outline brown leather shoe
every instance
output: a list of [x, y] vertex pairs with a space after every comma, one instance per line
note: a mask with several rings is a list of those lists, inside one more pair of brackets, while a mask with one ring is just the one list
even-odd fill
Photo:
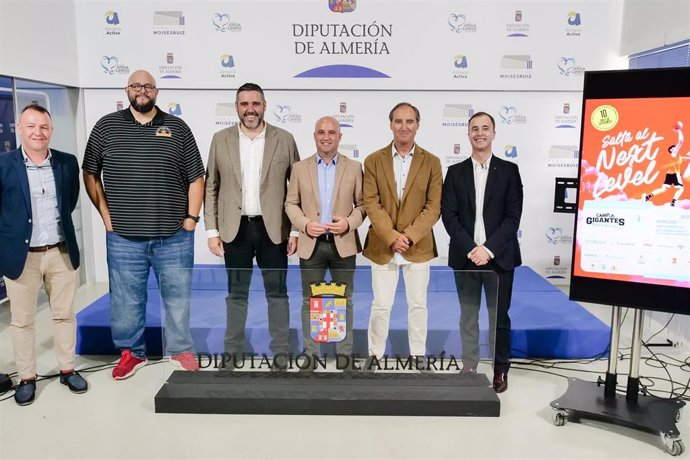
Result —
[[506, 372], [498, 372], [494, 374], [493, 381], [493, 388], [496, 393], [501, 393], [506, 391], [508, 387], [508, 381]]

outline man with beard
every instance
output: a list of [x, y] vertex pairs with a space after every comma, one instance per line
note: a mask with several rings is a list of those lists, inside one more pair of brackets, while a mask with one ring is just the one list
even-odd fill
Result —
[[85, 186], [90, 199], [102, 217], [106, 231], [108, 269], [109, 273], [112, 336], [115, 346], [121, 350], [121, 358], [111, 374], [117, 380], [128, 378], [147, 363], [144, 336], [149, 270], [153, 267], [165, 309], [164, 330], [165, 354], [171, 356], [170, 362], [186, 370], [199, 370], [194, 355], [194, 345], [189, 328], [191, 279], [194, 257], [194, 230], [198, 221], [204, 190], [204, 167], [196, 142], [187, 124], [179, 118], [165, 113], [156, 106], [157, 87], [150, 73], [138, 69], [129, 78], [125, 91], [130, 102], [129, 108], [106, 115], [97, 122], [89, 137], [82, 166]]
[[271, 339], [270, 348], [274, 357], [274, 370], [285, 370], [285, 359], [289, 350], [289, 308], [286, 284], [287, 256], [294, 254], [297, 246], [296, 232], [290, 237], [290, 223], [284, 209], [288, 181], [293, 163], [299, 161], [299, 153], [293, 136], [285, 130], [272, 126], [263, 120], [266, 104], [262, 87], [253, 83], [246, 83], [237, 89], [235, 105], [240, 121], [238, 125], [221, 130], [214, 135], [210, 149], [207, 171], [204, 219], [210, 251], [218, 257], [223, 257], [228, 271], [227, 324], [225, 339], [225, 352], [233, 356], [224, 366], [227, 371], [238, 367], [238, 356], [243, 352], [248, 305], [248, 297], [254, 256], [261, 270], [268, 306], [268, 326]]

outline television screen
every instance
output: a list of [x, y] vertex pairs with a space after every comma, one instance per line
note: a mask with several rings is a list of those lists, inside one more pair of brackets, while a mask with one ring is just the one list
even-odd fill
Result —
[[575, 238], [570, 295], [570, 299], [613, 305], [690, 314], [690, 68], [585, 72], [579, 174], [575, 227]]

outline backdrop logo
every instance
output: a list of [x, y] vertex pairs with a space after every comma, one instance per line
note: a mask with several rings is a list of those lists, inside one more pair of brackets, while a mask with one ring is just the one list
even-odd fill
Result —
[[215, 31], [222, 32], [241, 32], [242, 28], [240, 23], [231, 21], [229, 13], [214, 13], [212, 17], [212, 23]]
[[161, 36], [181, 36], [185, 35], [185, 18], [182, 11], [155, 11], [153, 17], [153, 34]]
[[506, 33], [508, 37], [528, 37], [530, 30], [530, 24], [523, 22], [524, 17], [523, 10], [516, 10], [513, 18], [513, 22], [506, 24]]
[[474, 110], [472, 104], [445, 104], [443, 111], [443, 117], [442, 126], [447, 127], [464, 127], [468, 126], [468, 119], [474, 114]]
[[215, 111], [215, 126], [220, 127], [230, 127], [238, 124], [239, 120], [236, 110], [235, 103], [230, 103], [224, 102], [222, 103], [217, 103]]
[[579, 126], [578, 119], [578, 115], [571, 113], [571, 103], [564, 103], [562, 109], [562, 113], [555, 115], [554, 120], [555, 127], [558, 128], [574, 129]]
[[465, 14], [450, 14], [447, 21], [451, 32], [460, 33], [473, 33], [477, 32], [477, 27], [475, 23], [467, 22]]
[[115, 11], [110, 11], [106, 12], [106, 23], [109, 25], [118, 25], [120, 22], [118, 13]]
[[563, 229], [560, 227], [547, 227], [545, 231], [545, 236], [547, 244], [556, 245], [570, 245], [573, 241], [572, 237], [563, 233]]
[[502, 106], [499, 112], [500, 119], [503, 124], [514, 125], [523, 124], [527, 124], [527, 119], [525, 115], [520, 114], [515, 106]]
[[179, 103], [172, 102], [168, 104], [168, 113], [172, 115], [178, 116], [178, 117], [182, 115], [182, 109]]
[[119, 111], [124, 109], [124, 102], [120, 100], [116, 101], [116, 110], [118, 110]]
[[341, 63], [325, 65], [308, 69], [295, 75], [294, 78], [390, 78], [390, 76], [376, 69], [347, 63], [353, 60], [362, 60], [359, 56], [371, 56], [390, 55], [389, 42], [393, 32], [393, 24], [379, 24], [375, 20], [371, 23], [357, 23], [353, 24], [335, 23], [292, 23], [292, 33], [295, 56], [302, 56], [302, 60], [312, 55], [329, 56], [329, 61], [341, 61]]
[[181, 79], [183, 75], [183, 66], [175, 63], [174, 53], [168, 52], [165, 57], [165, 65], [159, 65], [159, 74], [161, 78], [168, 79]]
[[121, 64], [116, 56], [102, 56], [100, 61], [100, 65], [102, 70], [105, 74], [112, 75], [125, 75], [129, 74], [129, 67], [125, 65]]
[[577, 145], [551, 145], [548, 154], [548, 167], [564, 167], [577, 168], [579, 160], [579, 150]]
[[349, 128], [354, 127], [355, 123], [355, 116], [347, 113], [347, 102], [343, 101], [338, 104], [338, 114], [332, 114], [332, 117], [337, 120], [341, 128]]
[[335, 13], [348, 13], [353, 12], [356, 8], [356, 0], [328, 0], [328, 6], [331, 11]]
[[339, 147], [338, 151], [343, 154], [350, 157], [355, 159], [359, 158], [360, 154], [358, 147], [356, 144], [340, 144]]
[[105, 35], [116, 36], [121, 34], [121, 26], [119, 26], [120, 22], [119, 16], [118, 12], [110, 10], [105, 13], [105, 20], [106, 24], [105, 29]]
[[572, 11], [567, 14], [567, 21], [568, 25], [573, 26], [580, 26], [581, 24], [581, 19], [580, 14], [574, 11]]
[[518, 156], [518, 150], [516, 146], [512, 145], [506, 145], [504, 151], [504, 156], [507, 158], [517, 158]]
[[499, 76], [502, 79], [532, 79], [532, 74], [533, 62], [530, 55], [502, 55], [500, 66], [501, 68]]
[[235, 64], [234, 57], [229, 54], [225, 53], [220, 56], [220, 78], [225, 79], [232, 78], [236, 78]]
[[445, 167], [449, 167], [462, 161], [470, 156], [467, 154], [463, 154], [461, 144], [456, 142], [452, 147], [452, 153], [445, 155], [444, 160], [445, 158]]
[[574, 76], [579, 76], [583, 75], [585, 71], [584, 67], [576, 65], [576, 59], [572, 57], [560, 57], [557, 63], [557, 65], [560, 75], [567, 77]]
[[457, 54], [453, 59], [453, 66], [452, 79], [467, 79], [469, 76], [469, 69], [467, 56], [461, 54]]
[[290, 105], [276, 105], [273, 110], [273, 112], [276, 122], [284, 124], [296, 124], [301, 123], [301, 115], [297, 113], [292, 112]]

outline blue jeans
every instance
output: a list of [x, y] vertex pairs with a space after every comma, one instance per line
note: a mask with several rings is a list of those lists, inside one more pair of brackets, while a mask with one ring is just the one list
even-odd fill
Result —
[[164, 333], [164, 349], [166, 354], [176, 354], [184, 352], [195, 352], [189, 326], [192, 270], [194, 258], [194, 233], [181, 229], [171, 237], [159, 238], [134, 238], [121, 236], [114, 232], [107, 232], [107, 257], [110, 287], [111, 317], [111, 328], [114, 345], [119, 349], [129, 349], [135, 357], [143, 359], [147, 353], [144, 338], [149, 270], [152, 266], [158, 282], [165, 312]]

